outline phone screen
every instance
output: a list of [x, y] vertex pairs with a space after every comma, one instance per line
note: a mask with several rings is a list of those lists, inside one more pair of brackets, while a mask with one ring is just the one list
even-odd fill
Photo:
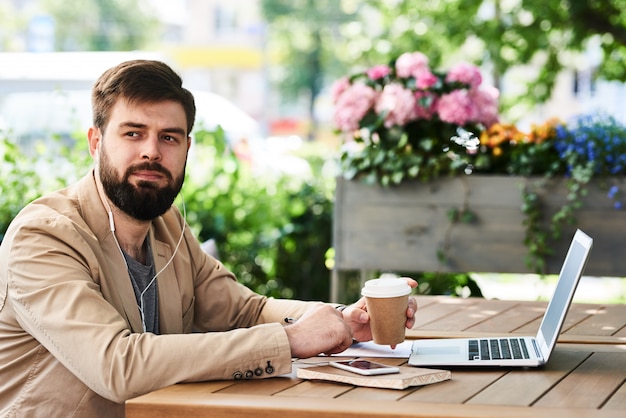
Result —
[[330, 362], [331, 366], [346, 370], [355, 373], [366, 375], [374, 375], [398, 373], [400, 371], [398, 367], [390, 366], [365, 360], [350, 360], [348, 361], [342, 361]]
[[363, 360], [353, 360], [351, 361], [347, 361], [337, 362], [345, 365], [360, 369], [360, 370], [364, 370], [383, 369], [391, 367], [386, 365], [375, 363], [369, 361]]

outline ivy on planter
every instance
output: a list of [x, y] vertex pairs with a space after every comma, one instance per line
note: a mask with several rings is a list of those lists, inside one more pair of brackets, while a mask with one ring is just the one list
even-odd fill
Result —
[[[532, 192], [524, 191], [523, 197], [524, 203], [523, 211], [526, 216], [527, 235], [525, 241], [529, 249], [529, 263], [540, 273], [543, 269], [543, 259], [551, 253], [547, 238], [556, 239], [560, 237], [562, 225], [573, 225], [576, 221], [576, 211], [582, 207], [581, 199], [587, 194], [587, 188], [592, 178], [602, 178], [608, 181], [612, 178], [626, 174], [626, 127], [613, 117], [606, 115], [583, 115], [566, 124], [557, 124], [552, 144], [558, 155], [562, 168], [555, 164], [556, 170], [546, 174], [553, 177], [558, 174], [563, 174], [568, 178], [567, 185], [568, 192], [566, 203], [552, 216], [549, 231], [542, 230], [539, 223], [541, 211], [540, 202]], [[607, 198], [613, 199], [618, 195], [614, 185]], [[616, 200], [615, 209], [621, 209], [621, 204]], [[611, 189], [606, 185], [607, 191]]]

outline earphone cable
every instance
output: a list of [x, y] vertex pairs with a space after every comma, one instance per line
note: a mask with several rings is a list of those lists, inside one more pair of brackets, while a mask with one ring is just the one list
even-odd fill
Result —
[[145, 317], [144, 310], [144, 295], [147, 291], [152, 285], [159, 275], [170, 265], [174, 258], [182, 242], [184, 235], [186, 224], [186, 209], [183, 195], [181, 194], [183, 213], [181, 227], [181, 234], [179, 238], [176, 246], [172, 255], [168, 261], [154, 276], [148, 284], [140, 294], [140, 304], [139, 308], [141, 316], [144, 333], [146, 331]]

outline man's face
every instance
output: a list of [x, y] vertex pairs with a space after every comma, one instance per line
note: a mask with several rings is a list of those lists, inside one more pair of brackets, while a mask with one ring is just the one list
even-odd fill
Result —
[[121, 98], [113, 107], [109, 121], [97, 144], [99, 151], [99, 158], [96, 162], [105, 192], [113, 204], [132, 217], [141, 220], [151, 220], [167, 211], [182, 187], [184, 177], [187, 154], [190, 142], [186, 130], [186, 118], [182, 105], [169, 101], [153, 103], [129, 103]]

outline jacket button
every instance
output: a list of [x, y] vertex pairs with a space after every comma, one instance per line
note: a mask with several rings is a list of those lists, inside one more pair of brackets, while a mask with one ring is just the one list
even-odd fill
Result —
[[235, 380], [241, 380], [243, 378], [243, 374], [239, 371], [238, 371], [233, 374], [234, 381]]
[[259, 368], [256, 368], [254, 372], [256, 376], [261, 376], [263, 373], [263, 369], [261, 367], [257, 367]]
[[247, 370], [245, 373], [245, 378], [248, 379], [252, 378], [254, 374], [252, 370]]
[[274, 368], [275, 367], [271, 366], [270, 361], [267, 361], [267, 365], [265, 369], [265, 372], [268, 374], [272, 374], [274, 372]]

